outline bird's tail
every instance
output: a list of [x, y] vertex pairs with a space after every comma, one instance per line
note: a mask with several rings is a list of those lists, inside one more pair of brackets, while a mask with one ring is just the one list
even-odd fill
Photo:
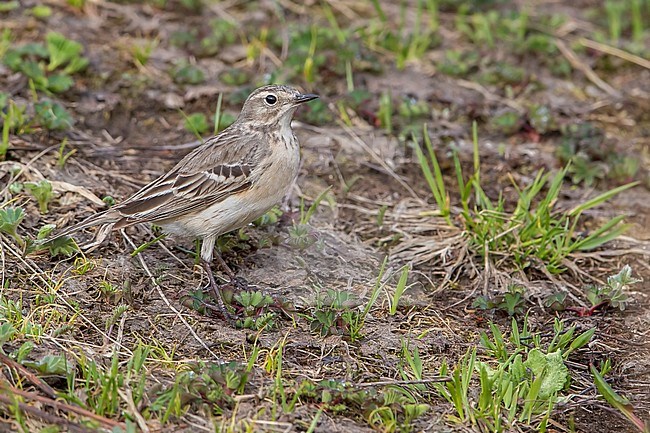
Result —
[[92, 243], [82, 246], [83, 249], [93, 248], [101, 244], [112, 230], [114, 225], [123, 217], [118, 213], [111, 209], [92, 215], [80, 222], [56, 232], [39, 242], [44, 244], [63, 237], [70, 236], [86, 228], [94, 226], [101, 226], [95, 235]]

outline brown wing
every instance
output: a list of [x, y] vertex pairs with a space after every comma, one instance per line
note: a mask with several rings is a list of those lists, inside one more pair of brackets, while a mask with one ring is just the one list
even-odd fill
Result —
[[158, 221], [176, 218], [205, 208], [224, 199], [229, 196], [249, 189], [257, 176], [256, 171], [259, 162], [265, 158], [268, 147], [259, 145], [262, 138], [251, 134], [242, 138], [242, 134], [230, 133], [226, 130], [196, 149], [185, 157], [169, 172], [145, 187], [121, 204], [114, 208], [125, 218], [117, 226], [125, 226], [136, 223], [150, 221]]

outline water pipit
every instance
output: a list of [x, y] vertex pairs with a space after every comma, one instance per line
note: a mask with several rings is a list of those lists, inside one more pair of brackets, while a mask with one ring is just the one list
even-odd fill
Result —
[[[244, 103], [240, 114], [233, 124], [192, 151], [168, 172], [144, 187], [125, 201], [55, 234], [56, 238], [67, 236], [91, 226], [101, 225], [90, 248], [100, 245], [111, 231], [142, 223], [154, 223], [162, 227], [166, 233], [202, 239], [201, 261], [220, 307], [227, 316], [220, 289], [211, 270], [211, 263], [214, 257], [215, 242], [218, 236], [245, 226], [261, 216], [284, 197], [297, 175], [300, 161], [299, 144], [291, 127], [292, 116], [299, 105], [317, 98], [315, 94], [304, 94], [287, 86], [269, 85], [254, 90]], [[218, 254], [217, 259], [233, 284], [235, 276]]]

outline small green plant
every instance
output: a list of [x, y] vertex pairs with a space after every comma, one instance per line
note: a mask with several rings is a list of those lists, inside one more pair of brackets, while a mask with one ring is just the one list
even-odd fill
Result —
[[0, 161], [4, 160], [9, 147], [9, 137], [10, 133], [20, 134], [24, 133], [28, 133], [32, 131], [31, 124], [31, 119], [28, 119], [25, 113], [27, 108], [17, 104], [5, 94], [0, 93], [0, 96], [5, 96], [0, 98], [0, 118], [2, 121], [2, 135], [0, 141]]
[[273, 305], [274, 301], [269, 295], [265, 295], [261, 292], [257, 291], [242, 291], [234, 295], [234, 299], [242, 308], [241, 314], [245, 315], [243, 319], [238, 319], [236, 325], [242, 328], [259, 330], [272, 328], [274, 324], [275, 313], [265, 311], [269, 306]]
[[294, 224], [288, 229], [289, 235], [288, 243], [292, 246], [299, 249], [305, 249], [316, 243], [318, 239], [310, 225], [309, 222], [323, 200], [327, 197], [331, 187], [331, 186], [321, 192], [306, 210], [304, 198], [301, 198], [300, 207], [300, 215], [299, 222]]
[[389, 298], [389, 313], [391, 316], [396, 315], [399, 302], [404, 293], [407, 288], [407, 284], [410, 268], [408, 265], [402, 267], [399, 279], [394, 292], [393, 296]]
[[159, 39], [155, 38], [156, 39], [146, 40], [134, 43], [131, 47], [131, 55], [132, 55], [134, 64], [139, 67], [144, 67], [148, 62], [153, 52], [159, 44]]
[[41, 5], [36, 5], [29, 11], [35, 18], [43, 20], [50, 17], [52, 14], [52, 10], [49, 6]]
[[48, 205], [51, 200], [53, 196], [53, 191], [51, 183], [45, 179], [37, 182], [27, 182], [23, 184], [25, 189], [31, 193], [36, 199], [38, 203], [39, 209], [42, 214], [46, 214], [48, 211]]
[[72, 74], [80, 71], [84, 69], [88, 66], [89, 61], [82, 56], [83, 47], [80, 43], [68, 39], [61, 33], [51, 32], [46, 35], [47, 49], [49, 56], [49, 63], [46, 69], [51, 72], [58, 68], [65, 66], [63, 72], [67, 74]]
[[72, 273], [76, 275], [81, 276], [85, 275], [90, 272], [96, 268], [97, 264], [94, 260], [81, 256], [76, 258], [75, 259], [73, 265]]
[[201, 113], [192, 113], [185, 118], [185, 129], [200, 137], [208, 131], [210, 127], [205, 114]]
[[[565, 330], [561, 321], [555, 320], [553, 339], [544, 345], [541, 334], [531, 334], [528, 329], [528, 319], [526, 318], [521, 329], [513, 318], [510, 338], [506, 339], [496, 325], [490, 325], [491, 335], [481, 332], [481, 343], [487, 353], [487, 361], [477, 361], [477, 349], [470, 349], [451, 372], [445, 361], [440, 368], [440, 376], [451, 375], [451, 382], [434, 384], [439, 394], [453, 405], [456, 413], [453, 419], [457, 422], [483, 426], [488, 432], [509, 432], [513, 425], [527, 426], [538, 431], [545, 431], [549, 419], [570, 379], [569, 371], [563, 362], [572, 352], [585, 346], [595, 334], [593, 328], [575, 337], [575, 326]], [[478, 380], [479, 389], [477, 398], [470, 398], [473, 380]]]
[[75, 8], [79, 10], [82, 10], [84, 7], [86, 3], [86, 0], [66, 0], [66, 3]]
[[617, 410], [631, 422], [637, 428], [639, 432], [646, 433], [650, 431], [650, 425], [646, 424], [644, 421], [634, 414], [634, 409], [629, 400], [615, 391], [606, 381], [603, 376], [605, 374], [602, 370], [600, 371], [594, 366], [590, 364], [590, 371], [593, 377], [594, 383], [599, 393], [611, 406]]
[[62, 141], [58, 149], [57, 154], [57, 166], [61, 169], [63, 169], [68, 159], [69, 158], [76, 153], [77, 149], [73, 149], [67, 152], [65, 150], [67, 143], [67, 136]]
[[[52, 258], [56, 257], [60, 255], [66, 257], [70, 257], [79, 252], [79, 248], [76, 242], [71, 237], [58, 237], [44, 244], [37, 242], [34, 246], [36, 249], [47, 248]], [[54, 228], [54, 225], [45, 225], [39, 232], [37, 238], [38, 241], [44, 240]]]
[[474, 301], [473, 306], [484, 310], [493, 309], [504, 311], [510, 316], [523, 314], [525, 305], [525, 301], [524, 297], [525, 289], [523, 286], [515, 285], [510, 285], [506, 293], [490, 298], [486, 296], [480, 296]]
[[[514, 211], [507, 213], [505, 199], [501, 195], [496, 202], [489, 198], [482, 187], [476, 122], [474, 123], [473, 134], [474, 151], [473, 160], [474, 174], [466, 180], [457, 153], [453, 154], [455, 170], [460, 193], [460, 199], [462, 207], [461, 216], [465, 226], [465, 232], [473, 248], [481, 255], [485, 257], [493, 253], [508, 257], [521, 269], [527, 269], [539, 259], [550, 273], [562, 273], [565, 269], [563, 262], [572, 253], [596, 248], [622, 234], [628, 227], [622, 223], [624, 216], [616, 217], [584, 236], [578, 236], [577, 229], [581, 215], [586, 211], [600, 205], [619, 193], [637, 185], [632, 183], [610, 190], [582, 203], [567, 211], [559, 212], [554, 209], [568, 168], [566, 167], [551, 178], [549, 174], [540, 170], [532, 183], [523, 189], [516, 187], [519, 197]], [[426, 157], [416, 141], [415, 149], [426, 180], [438, 205], [440, 214], [451, 224], [449, 198], [437, 158], [430, 141], [425, 127], [425, 142], [428, 153]], [[548, 192], [542, 197], [541, 192], [545, 187]]]
[[391, 94], [387, 92], [383, 92], [380, 97], [379, 102], [379, 108], [377, 114], [380, 124], [380, 126], [386, 130], [388, 134], [391, 134], [393, 130], [393, 118], [392, 120], [393, 110], [392, 99]]
[[74, 119], [61, 104], [47, 100], [38, 101], [34, 106], [35, 110], [35, 120], [44, 127], [49, 130], [65, 130], [71, 128], [74, 123]]
[[202, 83], [205, 81], [205, 74], [200, 68], [184, 60], [178, 61], [169, 71], [169, 74], [176, 83], [181, 84], [187, 84], [194, 85]]
[[108, 281], [102, 280], [99, 284], [99, 292], [106, 300], [111, 302], [115, 302], [119, 301], [122, 297], [122, 290], [115, 285]]
[[351, 292], [328, 289], [324, 294], [317, 295], [315, 309], [310, 317], [311, 321], [310, 327], [313, 332], [317, 332], [322, 336], [330, 335], [349, 332], [349, 325], [343, 318], [344, 313], [350, 311], [350, 308], [359, 302], [357, 297]]
[[0, 231], [12, 237], [18, 245], [23, 246], [25, 241], [18, 235], [17, 228], [25, 217], [24, 210], [19, 207], [7, 207], [0, 210]]
[[15, 48], [8, 49], [2, 59], [7, 66], [14, 71], [20, 72], [32, 80], [34, 87], [39, 90], [58, 93], [68, 90], [75, 83], [70, 76], [85, 69], [89, 63], [88, 59], [82, 56], [83, 47], [80, 43], [68, 39], [60, 33], [50, 32], [46, 36], [46, 45], [39, 43], [31, 43]]
[[352, 342], [357, 341], [362, 338], [362, 330], [365, 324], [366, 318], [375, 304], [382, 290], [386, 283], [384, 279], [388, 257], [386, 257], [382, 263], [374, 285], [369, 297], [362, 310], [358, 309], [359, 300], [354, 293], [347, 291], [327, 290], [325, 294], [316, 297], [316, 308], [313, 314], [311, 325], [312, 331], [317, 331], [323, 336], [335, 333], [343, 333], [347, 334]]
[[609, 307], [617, 308], [621, 311], [624, 311], [628, 303], [628, 297], [627, 292], [630, 286], [643, 280], [632, 277], [632, 270], [629, 265], [625, 265], [617, 274], [609, 276], [605, 285], [601, 286], [590, 285], [586, 289], [586, 296], [591, 305], [589, 308], [581, 307], [566, 307], [567, 310], [574, 311], [580, 316], [592, 316], [596, 311]]
[[165, 387], [159, 392], [149, 407], [149, 411], [159, 414], [163, 423], [171, 416], [181, 417], [191, 405], [216, 415], [221, 414], [223, 408], [231, 407], [234, 403], [233, 394], [241, 394], [248, 382], [249, 370], [247, 366], [234, 362], [216, 364], [200, 362], [189, 366], [191, 370], [181, 372], [177, 375], [173, 384]]

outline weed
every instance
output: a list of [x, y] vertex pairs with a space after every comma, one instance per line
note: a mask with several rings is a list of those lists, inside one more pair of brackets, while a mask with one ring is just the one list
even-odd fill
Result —
[[62, 170], [69, 158], [76, 153], [77, 149], [73, 149], [65, 153], [65, 148], [67, 144], [67, 136], [62, 141], [58, 149], [57, 154], [57, 166]]
[[8, 98], [5, 93], [1, 95], [5, 95], [0, 102], [4, 102], [0, 106], [0, 119], [2, 119], [2, 134], [0, 142], [0, 161], [5, 159], [9, 146], [9, 134], [12, 132], [16, 134], [28, 133], [31, 132], [31, 122], [26, 115], [26, 107], [17, 105], [13, 100]]
[[88, 64], [88, 60], [82, 57], [83, 46], [79, 43], [68, 39], [60, 33], [51, 32], [46, 35], [47, 49], [49, 56], [49, 63], [46, 69], [50, 72], [65, 65], [64, 73], [73, 74], [86, 68]]
[[350, 306], [358, 302], [357, 297], [351, 292], [328, 289], [324, 294], [320, 294], [316, 296], [316, 305], [312, 315], [310, 327], [313, 332], [317, 332], [322, 336], [330, 335], [349, 332], [348, 325], [343, 316], [344, 312], [349, 311]]
[[33, 7], [29, 11], [35, 18], [43, 20], [50, 17], [52, 14], [52, 10], [49, 6], [41, 5], [37, 5]]
[[393, 129], [393, 123], [392, 116], [393, 112], [392, 99], [391, 94], [387, 92], [383, 92], [380, 97], [379, 102], [379, 107], [377, 115], [380, 121], [380, 126], [385, 129], [388, 134], [391, 134]]
[[34, 106], [35, 110], [35, 120], [44, 127], [49, 130], [65, 130], [71, 128], [74, 123], [74, 120], [61, 104], [47, 100], [37, 102]]
[[574, 311], [580, 316], [592, 316], [597, 310], [609, 307], [617, 308], [621, 311], [624, 311], [628, 303], [628, 297], [627, 292], [630, 286], [643, 280], [632, 277], [632, 270], [629, 265], [625, 265], [617, 274], [609, 276], [605, 285], [601, 286], [590, 285], [585, 290], [587, 299], [591, 303], [591, 307], [587, 308], [583, 307], [566, 307], [567, 310]]
[[[44, 245], [48, 250], [52, 258], [59, 256], [70, 257], [79, 252], [79, 248], [76, 242], [71, 237], [60, 237], [52, 240]], [[42, 240], [46, 238], [49, 233], [54, 229], [54, 225], [46, 225], [39, 232], [37, 239]], [[40, 232], [45, 228], [46, 232]]]
[[416, 141], [415, 150], [420, 166], [437, 205], [441, 216], [446, 220], [449, 225], [452, 225], [451, 218], [451, 208], [449, 195], [446, 190], [446, 188], [438, 160], [433, 147], [425, 125], [423, 135], [428, 154], [428, 159]]
[[75, 275], [82, 276], [95, 269], [97, 264], [94, 260], [82, 257], [75, 258], [72, 271]]
[[159, 38], [154, 39], [146, 40], [135, 43], [131, 45], [131, 55], [132, 55], [134, 64], [139, 67], [144, 67], [148, 62], [153, 52], [157, 47], [159, 43]]
[[[514, 318], [509, 343], [496, 326], [491, 324], [492, 337], [481, 332], [481, 343], [486, 349], [491, 363], [478, 361], [476, 348], [469, 350], [451, 373], [451, 381], [444, 384], [440, 383], [435, 384], [436, 390], [454, 406], [457, 416], [453, 418], [458, 422], [467, 422], [473, 425], [483, 425], [488, 431], [499, 432], [509, 431], [514, 424], [526, 425], [544, 432], [550, 416], [570, 378], [569, 373], [564, 361], [572, 352], [586, 345], [595, 333], [593, 329], [574, 338], [575, 326], [565, 331], [561, 322], [556, 319], [553, 338], [546, 346], [542, 344], [540, 334], [529, 334], [527, 318], [520, 330]], [[476, 375], [479, 382], [480, 390], [477, 399], [470, 399], [470, 384]], [[444, 361], [439, 373], [445, 377], [450, 369]]]
[[234, 402], [232, 393], [242, 393], [248, 381], [248, 372], [245, 365], [234, 362], [220, 364], [200, 362], [189, 366], [191, 370], [182, 372], [177, 375], [174, 383], [159, 392], [149, 407], [148, 411], [161, 415], [161, 422], [166, 423], [170, 416], [181, 417], [190, 405], [201, 407], [209, 413], [217, 415], [222, 414], [223, 408], [232, 406]]
[[208, 131], [210, 127], [205, 114], [201, 113], [194, 113], [189, 115], [185, 119], [185, 129], [197, 136], [200, 137]]
[[87, 0], [66, 0], [66, 3], [73, 7], [74, 8], [81, 10], [85, 7], [86, 1]]
[[39, 209], [42, 214], [46, 214], [48, 211], [48, 205], [51, 200], [53, 196], [53, 191], [51, 183], [45, 179], [37, 182], [27, 182], [23, 184], [26, 190], [30, 192], [36, 199], [38, 203]]
[[274, 324], [275, 313], [263, 311], [274, 303], [273, 298], [258, 291], [243, 291], [235, 294], [234, 299], [243, 309], [244, 318], [237, 320], [237, 326], [246, 329], [252, 329], [259, 330], [272, 328]]
[[624, 416], [641, 432], [647, 432], [650, 427], [641, 419], [634, 414], [633, 407], [628, 399], [614, 391], [614, 390], [606, 381], [603, 376], [605, 374], [592, 365], [590, 365], [590, 370], [594, 380], [594, 382], [599, 393], [611, 406], [617, 410]]
[[354, 293], [347, 291], [340, 291], [329, 289], [323, 294], [316, 295], [316, 307], [311, 318], [311, 329], [318, 332], [323, 336], [338, 333], [343, 333], [347, 334], [352, 342], [359, 341], [362, 337], [362, 330], [365, 324], [365, 320], [376, 302], [385, 284], [384, 277], [388, 258], [385, 258], [381, 266], [376, 280], [368, 300], [360, 312], [355, 306], [360, 302]]
[[[496, 203], [489, 199], [481, 184], [477, 129], [474, 123], [473, 135], [474, 151], [474, 173], [466, 182], [458, 157], [454, 153], [454, 161], [462, 208], [461, 216], [465, 226], [465, 232], [476, 251], [485, 257], [494, 252], [509, 257], [521, 270], [530, 267], [536, 259], [540, 260], [552, 274], [565, 271], [562, 261], [572, 253], [596, 248], [622, 234], [627, 228], [622, 222], [624, 216], [615, 217], [584, 237], [577, 236], [576, 229], [581, 216], [584, 212], [605, 202], [617, 194], [638, 184], [632, 183], [610, 190], [576, 206], [571, 210], [559, 213], [554, 210], [568, 166], [552, 177], [540, 170], [532, 183], [523, 189], [516, 187], [519, 195], [514, 212], [506, 212], [504, 199], [501, 195]], [[431, 145], [425, 125], [425, 142], [428, 152], [428, 160], [416, 142], [415, 149], [426, 180], [438, 205], [440, 213], [451, 225], [449, 199], [436, 156]], [[544, 187], [548, 190], [545, 196], [539, 197]], [[474, 196], [474, 208], [470, 209], [470, 199]]]
[[475, 299], [473, 306], [484, 310], [491, 309], [495, 309], [503, 311], [510, 316], [523, 314], [525, 303], [524, 295], [525, 289], [523, 286], [515, 285], [509, 285], [507, 293], [490, 298], [486, 296], [480, 296]]
[[627, 8], [625, 3], [614, 1], [616, 0], [606, 0], [604, 3], [604, 8], [606, 12], [608, 21], [609, 31], [609, 37], [613, 44], [618, 44], [622, 31], [622, 18]]
[[187, 84], [194, 85], [202, 83], [205, 81], [205, 74], [200, 68], [184, 60], [181, 60], [174, 65], [168, 72], [174, 81], [179, 84]]
[[408, 265], [402, 266], [402, 268], [398, 282], [396, 286], [395, 291], [392, 297], [389, 297], [389, 313], [391, 316], [396, 314], [399, 302], [404, 293], [407, 288], [407, 284], [410, 268]]
[[12, 237], [18, 245], [23, 246], [25, 241], [18, 235], [17, 228], [25, 217], [24, 210], [19, 207], [7, 207], [0, 210], [0, 231]]
[[[29, 43], [17, 48], [11, 48], [6, 51], [2, 60], [9, 68], [16, 72], [20, 72], [29, 78], [33, 82], [35, 89], [59, 93], [68, 90], [74, 83], [70, 75], [84, 70], [89, 64], [89, 60], [82, 56], [83, 46], [77, 42], [68, 39], [60, 33], [50, 32], [46, 35], [46, 45], [38, 43]], [[41, 60], [47, 60], [46, 64]]]
[[440, 71], [445, 74], [456, 77], [466, 77], [473, 69], [477, 67], [480, 60], [479, 52], [473, 51], [447, 50], [445, 53], [445, 58], [439, 66]]
[[211, 34], [200, 40], [200, 54], [209, 56], [217, 53], [220, 49], [235, 42], [238, 36], [238, 25], [231, 21], [223, 19], [214, 19], [210, 21]]
[[222, 94], [220, 93], [217, 100], [217, 105], [215, 111], [213, 124], [214, 126], [213, 131], [213, 135], [215, 135], [229, 126], [235, 121], [235, 117], [232, 114], [223, 112], [222, 109]]

